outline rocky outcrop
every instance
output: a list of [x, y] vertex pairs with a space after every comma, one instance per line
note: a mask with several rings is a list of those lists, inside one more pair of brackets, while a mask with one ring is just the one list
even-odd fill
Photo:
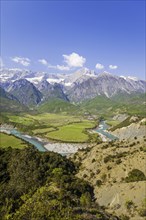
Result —
[[120, 128], [115, 130], [111, 133], [119, 138], [119, 140], [128, 139], [133, 139], [135, 136], [135, 138], [140, 137], [138, 138], [145, 136], [146, 136], [146, 125], [145, 127], [144, 123], [146, 119], [140, 120], [142, 121], [134, 122], [132, 121], [137, 121], [137, 117], [133, 117], [129, 120], [134, 123], [131, 123], [129, 126]]

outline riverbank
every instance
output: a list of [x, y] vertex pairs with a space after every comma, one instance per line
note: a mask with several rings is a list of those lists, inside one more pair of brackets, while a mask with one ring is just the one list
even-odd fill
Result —
[[49, 151], [58, 152], [56, 153], [63, 154], [72, 154], [76, 153], [79, 149], [83, 149], [88, 147], [88, 144], [80, 144], [64, 143], [47, 143], [47, 144], [43, 146]]
[[8, 134], [14, 135], [14, 136], [26, 141], [26, 142], [30, 143], [36, 147], [39, 151], [51, 151], [64, 155], [73, 154], [77, 152], [80, 149], [88, 147], [88, 144], [84, 143], [84, 144], [71, 143], [67, 143], [55, 142], [49, 141], [46, 139], [41, 138], [36, 136], [32, 136], [25, 134], [24, 134], [20, 132], [15, 128], [13, 126], [4, 124], [5, 125], [1, 125], [0, 129], [0, 133], [1, 132]]
[[92, 130], [92, 132], [97, 133], [98, 133], [102, 140], [104, 142], [116, 140], [118, 140], [118, 137], [112, 134], [107, 130], [110, 126], [106, 124], [106, 121], [101, 121], [98, 126], [98, 127]]

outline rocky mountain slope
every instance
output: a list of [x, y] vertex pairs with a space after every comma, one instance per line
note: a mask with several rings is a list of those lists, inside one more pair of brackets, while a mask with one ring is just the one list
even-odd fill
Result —
[[0, 111], [3, 112], [11, 111], [12, 112], [17, 112], [28, 111], [28, 108], [19, 102], [18, 99], [11, 94], [7, 92], [2, 88], [0, 86]]
[[[68, 97], [71, 102], [81, 102], [84, 100], [90, 99], [95, 97], [98, 95], [103, 95], [109, 98], [113, 97], [118, 94], [144, 93], [146, 88], [146, 82], [142, 80], [139, 80], [134, 77], [126, 77], [114, 75], [107, 72], [103, 72], [99, 74], [86, 68], [83, 68], [71, 74], [49, 74], [45, 72], [34, 72], [26, 70], [14, 70], [2, 69], [0, 72], [1, 85], [6, 89], [11, 84], [17, 80], [22, 79], [26, 79], [38, 87], [41, 82], [43, 84], [45, 80], [51, 84], [57, 83], [61, 85], [60, 90], [63, 89], [63, 91]], [[45, 92], [45, 86], [43, 89], [43, 93], [47, 93], [48, 86], [47, 84]]]
[[143, 119], [139, 121], [137, 117], [131, 117], [130, 121], [130, 125], [129, 125], [125, 127], [119, 128], [115, 130], [112, 132], [111, 133], [119, 138], [119, 140], [123, 140], [123, 139], [127, 140], [129, 139], [133, 139], [133, 137], [137, 137], [141, 138], [146, 135], [146, 126], [145, 128], [146, 122], [146, 118]]
[[86, 180], [90, 182], [94, 188], [95, 197], [97, 202], [101, 205], [106, 207], [109, 212], [118, 214], [123, 219], [130, 219], [136, 220], [145, 219], [146, 211], [144, 207], [145, 197], [146, 173], [145, 164], [146, 158], [145, 151], [146, 137], [139, 138], [137, 137], [127, 141], [119, 141], [99, 144], [87, 149], [81, 150], [73, 156], [73, 160], [80, 164], [79, 171], [77, 176]]
[[11, 86], [10, 85], [8, 89], [9, 93], [10, 93], [17, 98], [18, 101], [19, 99], [19, 102], [27, 106], [37, 105], [41, 100], [42, 99], [42, 95], [38, 89], [31, 83], [25, 79], [22, 79], [15, 81]]
[[63, 89], [61, 85], [57, 83], [51, 84], [46, 80], [43, 80], [39, 83], [38, 83], [37, 87], [39, 91], [43, 94], [43, 100], [48, 100], [50, 98], [58, 98], [62, 99], [66, 101], [68, 101], [68, 99], [66, 95], [64, 94]]
[[94, 77], [90, 77], [87, 79], [80, 82], [75, 82], [71, 89], [71, 90], [68, 91], [68, 96], [71, 101], [75, 101], [79, 102], [84, 100], [93, 98], [97, 96], [98, 95], [104, 95], [109, 98], [114, 96], [120, 93], [125, 93], [129, 94], [137, 92], [138, 93], [142, 93], [145, 91], [146, 83], [145, 81], [135, 81], [131, 79], [129, 79], [127, 80], [121, 77], [112, 75], [112, 74], [105, 72], [102, 73]]

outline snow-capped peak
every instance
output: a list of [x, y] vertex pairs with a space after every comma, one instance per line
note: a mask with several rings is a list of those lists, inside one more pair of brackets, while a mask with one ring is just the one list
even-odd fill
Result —
[[129, 76], [126, 77], [121, 75], [120, 77], [126, 79], [124, 80], [129, 80], [138, 81], [139, 79], [137, 77]]

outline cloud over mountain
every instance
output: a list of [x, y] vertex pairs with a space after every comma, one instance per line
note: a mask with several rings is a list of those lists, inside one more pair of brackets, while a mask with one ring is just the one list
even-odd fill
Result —
[[86, 61], [86, 59], [78, 54], [73, 52], [74, 53], [72, 53], [69, 55], [63, 55], [64, 59], [64, 62], [70, 67], [83, 67], [83, 66]]
[[104, 69], [104, 65], [103, 65], [99, 63], [97, 63], [95, 67], [97, 68], [95, 69], [100, 69], [98, 70], [103, 69]]
[[39, 59], [38, 62], [44, 65], [48, 65], [48, 64], [47, 60], [43, 59]]
[[109, 65], [109, 69], [117, 69], [119, 67], [116, 65]]
[[24, 66], [29, 66], [31, 61], [29, 58], [19, 57], [16, 56], [16, 57], [11, 58], [12, 61], [16, 63], [18, 63]]

